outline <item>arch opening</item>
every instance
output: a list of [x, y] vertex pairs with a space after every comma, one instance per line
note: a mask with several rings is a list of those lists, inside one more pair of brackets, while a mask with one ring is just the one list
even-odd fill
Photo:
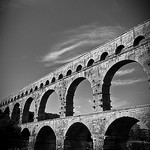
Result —
[[78, 65], [76, 69], [76, 72], [78, 72], [82, 70], [82, 65]]
[[12, 113], [11, 121], [15, 124], [18, 124], [20, 119], [20, 108], [18, 107], [20, 107], [19, 103], [16, 103], [14, 106]]
[[103, 148], [105, 150], [121, 150], [128, 149], [127, 145], [127, 141], [129, 137], [129, 134], [131, 129], [138, 121], [137, 119], [129, 117], [122, 117], [117, 119], [111, 123], [106, 131], [105, 136]]
[[121, 53], [124, 47], [124, 45], [119, 45], [116, 49], [115, 54], [117, 55]]
[[106, 59], [108, 55], [108, 52], [103, 52], [100, 58], [100, 61], [102, 61]]
[[29, 139], [30, 133], [28, 129], [29, 128], [24, 128], [22, 132], [21, 133], [21, 137], [20, 135], [21, 139], [21, 144], [24, 149], [27, 149], [28, 147]]
[[34, 111], [34, 105], [33, 98], [31, 97], [29, 98], [28, 98], [26, 102], [23, 110], [22, 123], [24, 123], [33, 122], [34, 120], [34, 113], [35, 109]]
[[93, 101], [93, 94], [90, 82], [85, 78], [84, 77], [80, 77], [76, 79], [71, 83], [71, 84], [68, 89], [66, 99], [66, 116], [80, 115], [83, 114], [91, 113], [93, 112], [92, 103], [93, 105], [92, 99]]
[[[117, 63], [110, 68], [106, 74], [103, 81], [102, 90], [102, 106], [104, 111], [106, 110], [110, 110], [111, 108], [115, 109], [120, 108], [133, 106], [147, 104], [149, 103], [150, 94], [147, 80], [148, 78], [146, 73], [144, 72], [143, 67], [139, 63], [132, 60], [124, 60]], [[110, 104], [112, 100], [112, 107]]]
[[72, 71], [70, 70], [68, 70], [66, 76], [68, 76], [72, 74]]
[[46, 91], [42, 97], [40, 104], [40, 105], [38, 113], [38, 121], [42, 120], [51, 119], [58, 118], [60, 117], [59, 112], [59, 106], [58, 97], [55, 91], [53, 90], [50, 90]]
[[72, 150], [88, 149], [93, 149], [93, 139], [91, 138], [91, 134], [89, 130], [84, 124], [78, 122], [76, 123], [75, 123], [72, 125], [71, 126], [68, 130], [65, 136], [64, 147], [65, 150], [69, 150], [74, 149]]
[[54, 83], [56, 80], [54, 76], [51, 81], [51, 83]]
[[63, 74], [60, 74], [58, 78], [59, 80], [63, 78]]
[[45, 84], [45, 86], [48, 86], [49, 84], [49, 80], [47, 80]]
[[94, 60], [92, 59], [90, 59], [87, 64], [87, 67], [92, 66], [94, 62]]
[[43, 128], [42, 126], [42, 130], [41, 128], [37, 136], [34, 148], [34, 150], [56, 150], [56, 137], [54, 131], [48, 126], [44, 126]]
[[8, 120], [10, 119], [9, 114], [10, 114], [10, 110], [9, 107], [6, 107], [5, 111], [4, 112], [4, 118]]
[[137, 37], [136, 37], [133, 43], [133, 47], [137, 46], [141, 43], [142, 43], [143, 40], [144, 42], [145, 37], [141, 35]]

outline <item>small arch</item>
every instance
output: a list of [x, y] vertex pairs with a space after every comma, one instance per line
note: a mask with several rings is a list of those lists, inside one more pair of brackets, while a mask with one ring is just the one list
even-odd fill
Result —
[[42, 87], [44, 86], [42, 82], [40, 85], [40, 88], [44, 88]]
[[33, 91], [32, 87], [30, 90], [30, 93], [34, 92]]
[[145, 37], [141, 35], [137, 37], [136, 37], [133, 43], [133, 47], [138, 46], [143, 39], [145, 39]]
[[34, 150], [48, 150], [48, 149], [52, 150], [56, 150], [56, 137], [54, 132], [52, 128], [48, 126], [43, 126], [40, 130], [37, 136], [35, 144]]
[[54, 83], [56, 80], [54, 76], [51, 81], [51, 83]]
[[92, 60], [91, 58], [88, 62], [87, 67], [92, 66], [94, 62], [93, 58]]
[[68, 70], [66, 76], [68, 76], [72, 74], [72, 70], [70, 70], [72, 69]]
[[16, 101], [17, 97], [15, 95], [14, 100], [15, 101]]
[[25, 95], [28, 95], [28, 91], [27, 92], [26, 90]]
[[13, 102], [13, 98], [11, 98], [11, 102]]
[[38, 86], [35, 86], [35, 91], [39, 90], [38, 89]]
[[82, 70], [82, 65], [78, 65], [76, 69], [76, 72], [78, 72]]
[[100, 62], [101, 61], [105, 60], [108, 55], [108, 52], [103, 52], [100, 58]]
[[49, 84], [49, 80], [47, 80], [45, 84], [45, 86], [48, 86]]
[[91, 138], [91, 134], [89, 130], [83, 123], [77, 122], [75, 123], [69, 127], [69, 128], [65, 136], [64, 147], [64, 149], [67, 149], [69, 147], [71, 149], [76, 149], [74, 150], [83, 149], [93, 149], [93, 139]]
[[18, 100], [20, 97], [20, 95], [18, 95], [17, 98]]
[[115, 51], [115, 55], [117, 55], [121, 53], [123, 48], [126, 47], [124, 45], [119, 45], [116, 49]]
[[58, 78], [59, 80], [63, 78], [63, 74], [60, 74]]
[[24, 93], [22, 93], [21, 96], [22, 98], [24, 95]]

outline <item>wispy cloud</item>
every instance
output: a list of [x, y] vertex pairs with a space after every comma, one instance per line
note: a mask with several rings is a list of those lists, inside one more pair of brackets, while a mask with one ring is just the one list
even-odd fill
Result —
[[113, 109], [121, 108], [126, 106], [130, 106], [130, 105], [129, 101], [125, 100], [120, 100], [120, 98], [116, 97], [113, 96], [112, 98], [111, 96], [112, 106]]
[[120, 76], [121, 76], [132, 73], [135, 71], [135, 68], [133, 68], [131, 69], [121, 70], [116, 73], [115, 75]]
[[42, 57], [41, 61], [46, 63], [47, 64], [48, 62], [59, 63], [64, 63], [68, 62], [74, 58], [78, 57], [77, 56], [89, 51], [90, 50], [95, 47], [113, 38], [123, 31], [124, 29], [119, 26], [110, 26], [102, 27], [97, 24], [92, 24], [88, 25], [82, 26], [81, 27], [74, 29], [69, 30], [59, 34], [60, 39], [62, 39], [55, 44], [50, 47], [49, 53]]
[[143, 82], [147, 80], [143, 78], [138, 78], [140, 79], [129, 79], [119, 80], [121, 79], [112, 81], [112, 86], [122, 86], [134, 84], [141, 82]]

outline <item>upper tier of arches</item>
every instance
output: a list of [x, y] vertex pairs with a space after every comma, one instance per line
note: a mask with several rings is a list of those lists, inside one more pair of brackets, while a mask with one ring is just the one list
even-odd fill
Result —
[[[24, 97], [37, 91], [37, 90], [41, 90], [43, 88], [55, 83], [61, 79], [66, 78], [71, 75], [75, 73], [78, 73], [84, 69], [94, 65], [97, 63], [100, 63], [109, 58], [119, 55], [127, 50], [125, 49], [129, 47], [130, 46], [123, 44], [119, 43], [121, 44], [116, 44], [115, 48], [114, 48], [111, 53], [109, 48], [103, 51], [99, 52], [97, 57], [92, 56], [92, 58], [88, 58], [87, 60], [85, 56], [85, 60], [80, 62], [80, 65], [78, 62], [73, 68], [73, 66], [66, 70], [61, 72], [60, 74], [55, 75], [55, 74], [43, 81], [39, 84], [35, 85], [33, 87], [27, 88], [29, 89], [22, 91], [24, 92], [19, 92], [19, 94], [14, 96], [15, 97], [8, 98], [10, 99], [6, 101], [1, 103], [0, 106], [6, 105], [10, 103], [20, 99]], [[146, 37], [143, 35], [138, 35], [138, 36], [134, 38], [130, 47], [136, 47], [140, 45], [141, 44], [146, 41]]]

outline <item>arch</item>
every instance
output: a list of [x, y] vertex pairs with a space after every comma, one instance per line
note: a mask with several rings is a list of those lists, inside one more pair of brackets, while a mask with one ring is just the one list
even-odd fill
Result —
[[59, 80], [63, 78], [63, 74], [60, 74], [58, 78]]
[[123, 48], [126, 47], [124, 45], [119, 45], [116, 49], [115, 51], [115, 55], [117, 55], [121, 53]]
[[18, 95], [17, 98], [18, 100], [20, 97], [20, 95]]
[[76, 72], [78, 72], [82, 70], [82, 65], [78, 65], [76, 69]]
[[34, 148], [34, 150], [48, 150], [48, 149], [52, 150], [56, 150], [56, 137], [54, 132], [52, 128], [48, 126], [45, 126], [41, 128], [37, 136]]
[[4, 111], [4, 117], [5, 119], [9, 119], [10, 110], [8, 106], [7, 106], [5, 110]]
[[49, 84], [49, 80], [47, 80], [45, 84], [45, 86], [48, 86]]
[[103, 80], [102, 91], [102, 104], [103, 102], [102, 106], [104, 111], [106, 110], [110, 110], [111, 108], [110, 101], [111, 103], [110, 98], [110, 88], [112, 79], [115, 73], [123, 66], [129, 63], [136, 62], [132, 60], [124, 60], [119, 62], [118, 62], [111, 67], [107, 72]]
[[40, 85], [40, 88], [43, 88], [44, 84], [42, 82]]
[[28, 95], [28, 91], [27, 92], [26, 90], [25, 95]]
[[66, 100], [66, 116], [73, 116], [73, 107], [74, 109], [73, 105], [73, 101], [74, 95], [78, 85], [84, 80], [87, 78], [82, 77], [78, 77], [80, 78], [75, 79], [70, 85], [67, 91]]
[[38, 86], [35, 86], [35, 89], [33, 90], [37, 91], [38, 90]]
[[34, 114], [34, 113], [29, 111], [30, 106], [33, 100], [32, 96], [31, 98], [30, 96], [26, 101], [24, 106], [22, 118], [22, 123], [33, 122]]
[[72, 69], [68, 70], [66, 76], [68, 76], [72, 74], [72, 70], [70, 70]]
[[127, 146], [126, 143], [128, 139], [129, 133], [131, 129], [139, 120], [135, 119], [136, 118], [126, 117], [120, 117], [122, 118], [118, 118], [111, 123], [108, 127], [105, 133], [105, 136], [103, 148], [105, 150], [122, 150], [126, 148], [127, 150]]
[[83, 149], [93, 149], [93, 139], [91, 138], [91, 134], [89, 130], [84, 124], [80, 122], [77, 122], [75, 123], [69, 127], [65, 136], [64, 145], [64, 149], [72, 149], [76, 150]]
[[47, 91], [46, 91], [42, 97], [39, 108], [38, 113], [38, 121], [43, 120], [47, 119], [46, 118], [45, 113], [45, 109], [47, 101], [49, 97], [54, 91], [55, 90], [49, 90]]
[[34, 92], [33, 91], [32, 87], [30, 90], [30, 93]]
[[28, 146], [30, 133], [28, 128], [24, 128], [21, 133], [21, 144], [23, 148], [27, 148]]
[[100, 58], [100, 62], [101, 61], [105, 60], [108, 55], [108, 52], [103, 52]]
[[22, 98], [24, 95], [24, 93], [22, 93], [21, 96]]
[[56, 79], [54, 76], [51, 81], [51, 83], [53, 83], [57, 80]]
[[15, 101], [16, 101], [17, 97], [15, 95], [14, 100]]
[[87, 67], [92, 66], [94, 62], [94, 60], [92, 59], [90, 59], [87, 64]]
[[16, 103], [14, 106], [12, 113], [11, 120], [13, 123], [19, 123], [20, 117], [20, 108], [18, 107], [20, 107], [19, 103]]
[[136, 37], [133, 43], [133, 47], [138, 46], [143, 39], [145, 39], [145, 37], [141, 35], [137, 37]]

